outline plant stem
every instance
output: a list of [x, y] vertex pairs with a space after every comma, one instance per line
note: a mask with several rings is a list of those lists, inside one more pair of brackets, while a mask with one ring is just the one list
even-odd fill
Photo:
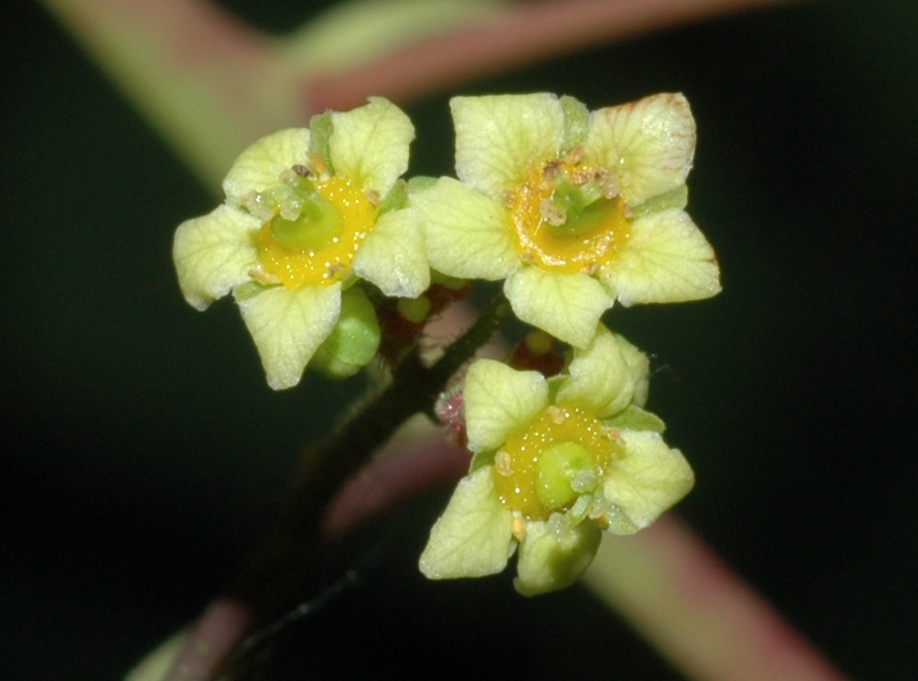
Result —
[[[251, 629], [256, 630], [270, 623], [301, 602], [319, 594], [337, 543], [321, 532], [321, 520], [328, 505], [347, 479], [381, 446], [405, 420], [419, 412], [431, 414], [434, 402], [449, 380], [491, 337], [510, 312], [510, 307], [502, 293], [498, 293], [481, 313], [471, 328], [451, 345], [437, 362], [428, 368], [422, 362], [415, 348], [395, 370], [392, 382], [322, 443], [306, 451], [301, 459], [278, 520], [266, 539], [246, 561], [226, 592], [229, 600], [242, 604], [251, 614]], [[257, 651], [237, 647], [220, 669], [218, 679], [239, 679], [255, 661]]]
[[618, 613], [688, 679], [710, 681], [846, 681], [842, 675], [765, 601], [725, 565], [672, 513], [636, 535], [625, 537], [606, 535], [596, 558], [583, 578], [584, 583], [604, 602]]

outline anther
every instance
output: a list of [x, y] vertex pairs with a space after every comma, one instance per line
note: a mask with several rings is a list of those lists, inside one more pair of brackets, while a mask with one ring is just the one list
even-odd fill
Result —
[[494, 466], [497, 473], [502, 476], [507, 477], [511, 476], [513, 472], [512, 469], [512, 462], [510, 454], [508, 452], [501, 450], [495, 455]]
[[584, 153], [584, 149], [582, 145], [579, 145], [574, 147], [565, 154], [564, 161], [571, 165], [577, 165], [582, 161]]
[[372, 189], [364, 191], [364, 194], [371, 205], [375, 208], [379, 208], [381, 202], [381, 198], [378, 191]]
[[280, 284], [281, 280], [277, 277], [260, 269], [253, 268], [248, 271], [248, 276], [259, 283], [265, 285], [273, 285]]
[[520, 511], [514, 511], [512, 515], [511, 530], [513, 535], [518, 541], [522, 541], [526, 537], [527, 524]]
[[555, 424], [559, 425], [563, 423], [567, 416], [567, 414], [565, 410], [559, 407], [553, 405], [547, 408], [547, 413], [549, 417]]
[[567, 221], [567, 213], [547, 198], [541, 201], [540, 206], [540, 213], [543, 220], [554, 226], [561, 226]]

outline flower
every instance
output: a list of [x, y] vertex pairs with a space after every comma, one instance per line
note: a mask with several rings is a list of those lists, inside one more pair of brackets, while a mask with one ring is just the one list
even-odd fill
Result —
[[405, 172], [414, 128], [405, 114], [384, 98], [370, 98], [369, 104], [346, 113], [329, 112], [313, 118], [309, 129], [286, 129], [259, 140], [240, 155], [222, 183], [227, 200], [210, 214], [184, 222], [175, 233], [173, 255], [180, 286], [186, 301], [199, 310], [232, 291], [257, 348], [270, 386], [278, 390], [296, 385], [313, 354], [335, 329], [342, 311], [342, 294], [361, 277], [379, 287], [385, 295], [415, 298], [429, 286], [429, 268], [424, 255], [424, 237], [416, 213], [405, 206], [405, 186], [397, 179]]
[[719, 270], [711, 247], [683, 209], [688, 198], [685, 184], [695, 149], [695, 125], [686, 100], [681, 94], [658, 94], [629, 104], [590, 112], [575, 98], [541, 94], [456, 97], [450, 101], [456, 129], [456, 169], [459, 180], [441, 177], [431, 188], [414, 193], [409, 200], [424, 216], [429, 262], [434, 269], [456, 277], [505, 280], [504, 289], [516, 316], [581, 349], [589, 343], [600, 316], [617, 299], [623, 304], [687, 301], [709, 297], [720, 291]]
[[469, 474], [460, 481], [444, 513], [433, 526], [428, 544], [420, 558], [420, 570], [431, 580], [481, 576], [501, 572], [519, 544], [516, 589], [524, 595], [534, 595], [566, 587], [578, 579], [597, 552], [602, 530], [629, 535], [647, 526], [691, 489], [695, 478], [682, 453], [665, 445], [660, 434], [664, 427], [659, 418], [642, 409], [647, 397], [648, 361], [644, 354], [600, 325], [587, 349], [575, 350], [566, 374], [547, 380], [537, 371], [518, 372], [495, 360], [478, 360], [470, 367], [463, 387], [469, 449], [474, 453]]

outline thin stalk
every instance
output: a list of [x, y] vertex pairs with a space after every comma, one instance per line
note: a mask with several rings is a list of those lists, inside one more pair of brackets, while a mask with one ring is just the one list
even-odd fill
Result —
[[[420, 412], [431, 414], [434, 402], [452, 376], [487, 342], [510, 313], [510, 307], [502, 293], [498, 293], [481, 313], [471, 328], [451, 345], [437, 362], [429, 367], [423, 365], [416, 348], [397, 366], [392, 382], [322, 443], [304, 452], [288, 492], [288, 500], [267, 538], [246, 561], [226, 592], [228, 601], [242, 605], [250, 616], [251, 630], [256, 630], [274, 621], [299, 603], [314, 597], [322, 591], [324, 578], [338, 542], [322, 532], [321, 521], [327, 507], [348, 478], [360, 468], [406, 419]], [[257, 662], [257, 645], [246, 648], [237, 646], [219, 670], [216, 679], [242, 679], [251, 665]]]

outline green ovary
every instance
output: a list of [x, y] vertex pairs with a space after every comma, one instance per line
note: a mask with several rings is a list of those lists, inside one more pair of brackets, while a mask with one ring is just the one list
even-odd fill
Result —
[[568, 405], [549, 406], [531, 419], [525, 428], [510, 436], [495, 456], [494, 474], [495, 486], [502, 503], [512, 510], [519, 511], [527, 520], [546, 520], [554, 511], [567, 511], [580, 495], [589, 493], [596, 488], [614, 456], [616, 445], [599, 419], [587, 409]]
[[305, 285], [318, 286], [330, 285], [344, 278], [350, 270], [356, 251], [376, 222], [378, 209], [361, 190], [346, 178], [334, 177], [308, 184], [309, 191], [301, 191], [284, 205], [284, 209], [292, 209], [297, 216], [292, 220], [285, 218], [279, 205], [275, 210], [275, 215], [262, 226], [257, 235], [258, 258], [263, 270], [274, 277], [288, 289], [295, 289]]

